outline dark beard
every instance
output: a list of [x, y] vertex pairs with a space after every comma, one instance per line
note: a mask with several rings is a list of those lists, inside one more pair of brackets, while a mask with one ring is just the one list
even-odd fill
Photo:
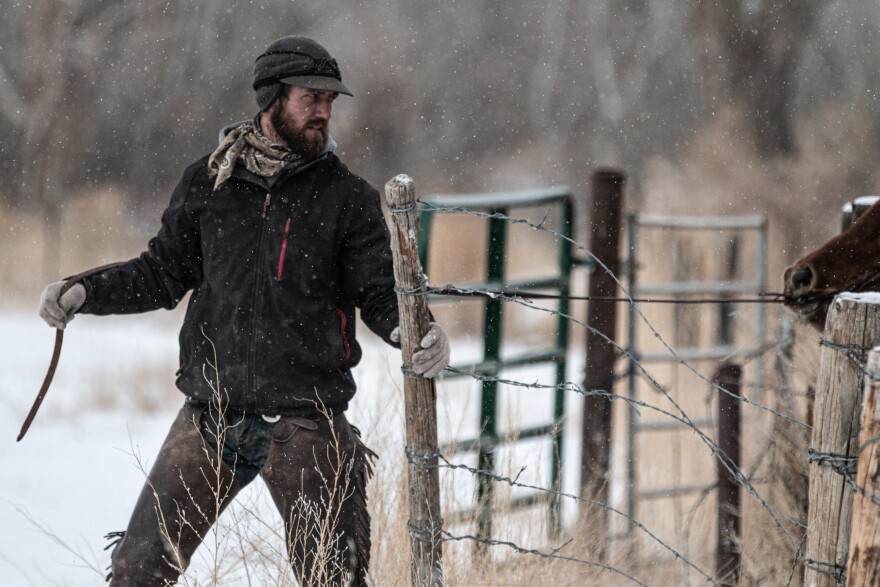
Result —
[[327, 130], [326, 125], [322, 128], [320, 134], [313, 138], [309, 138], [302, 131], [290, 128], [287, 124], [283, 117], [281, 108], [279, 108], [270, 116], [270, 121], [276, 133], [284, 142], [287, 147], [294, 153], [304, 159], [311, 159], [319, 155], [324, 149], [327, 139]]

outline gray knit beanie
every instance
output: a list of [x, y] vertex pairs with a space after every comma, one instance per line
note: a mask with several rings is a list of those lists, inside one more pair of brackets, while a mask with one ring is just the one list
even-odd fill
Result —
[[313, 40], [303, 36], [285, 36], [271, 43], [264, 53], [256, 59], [254, 67], [253, 87], [256, 92], [256, 100], [261, 112], [266, 110], [282, 92], [284, 84], [336, 92], [351, 96], [351, 93], [342, 82], [340, 70], [335, 60], [325, 48]]

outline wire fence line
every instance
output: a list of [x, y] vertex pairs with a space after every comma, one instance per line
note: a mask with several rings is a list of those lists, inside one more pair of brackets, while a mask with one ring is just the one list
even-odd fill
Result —
[[873, 381], [879, 381], [880, 377], [868, 370], [862, 358], [870, 349], [858, 344], [846, 344], [836, 343], [823, 338], [818, 341], [820, 345], [842, 353], [853, 363], [861, 376]]
[[[860, 495], [876, 506], [880, 506], [880, 496], [868, 491], [863, 487], [859, 486], [856, 479], [858, 459], [862, 452], [875, 443], [880, 441], [880, 436], [875, 436], [861, 444], [854, 455], [825, 452], [818, 451], [811, 446], [807, 448], [807, 463], [829, 468], [839, 475], [854, 494]], [[870, 348], [857, 344], [842, 344], [820, 338], [819, 345], [843, 354], [854, 366], [861, 377], [873, 381], [879, 381], [880, 377], [871, 371], [863, 359]], [[794, 571], [799, 561], [807, 568], [823, 575], [830, 576], [839, 586], [845, 586], [847, 579], [847, 566], [833, 561], [824, 561], [808, 558], [804, 554], [801, 547], [796, 552], [789, 583], [791, 583]]]
[[[813, 447], [808, 447], [808, 462], [827, 467], [839, 474], [854, 492], [868, 499], [872, 504], [880, 506], [880, 496], [867, 491], [864, 487], [859, 486], [855, 478], [859, 456], [872, 445], [880, 441], [880, 435], [870, 438], [859, 446], [854, 455], [829, 453], [816, 451]], [[855, 344], [840, 344], [821, 339], [819, 344], [842, 353], [854, 364], [861, 375], [871, 381], [880, 381], [880, 376], [869, 370], [867, 364], [861, 358], [870, 349], [864, 346]]]
[[[613, 346], [626, 357], [631, 359], [643, 377], [677, 409], [678, 415], [667, 414], [691, 429], [710, 450], [715, 457], [735, 480], [755, 498], [770, 515], [776, 525], [794, 546], [797, 541], [783, 525], [780, 518], [797, 527], [804, 527], [803, 523], [784, 514], [775, 508], [762, 496], [719, 445], [698, 427], [663, 385], [626, 349], [622, 347], [607, 335], [589, 326], [584, 322], [562, 312], [533, 306], [529, 304], [523, 304], [536, 310], [546, 312], [563, 317], [595, 334]], [[748, 402], [781, 418], [797, 424], [807, 425], [796, 419], [754, 402]], [[740, 398], [700, 374], [700, 378], [711, 384], [713, 388], [720, 389], [733, 397]], [[678, 358], [680, 363], [686, 365], [696, 373], [696, 369], [688, 364], [684, 359]], [[515, 295], [505, 301], [523, 303]], [[480, 377], [475, 374], [475, 379]]]
[[[718, 584], [712, 576], [690, 561], [680, 552], [673, 547], [667, 544], [641, 522], [635, 518], [620, 510], [600, 501], [517, 481], [525, 469], [524, 465], [513, 478], [495, 473], [487, 469], [473, 467], [459, 463], [452, 463], [441, 454], [421, 456], [415, 455], [406, 450], [407, 458], [410, 463], [420, 467], [456, 470], [464, 470], [476, 476], [486, 477], [498, 482], [506, 484], [512, 487], [518, 487], [565, 498], [583, 504], [596, 506], [624, 519], [678, 559], [701, 575], [713, 584]], [[439, 459], [439, 464], [433, 464], [433, 459]]]
[[[604, 333], [588, 325], [584, 322], [566, 313], [555, 310], [534, 305], [531, 300], [517, 295], [507, 294], [494, 294], [489, 297], [505, 302], [514, 303], [538, 311], [561, 317], [599, 337], [614, 347], [617, 352], [617, 358], [623, 358], [631, 360], [636, 366], [641, 376], [651, 383], [657, 390], [665, 393], [665, 389], [647, 370], [643, 363], [627, 349]], [[810, 425], [791, 416], [780, 412], [753, 400], [731, 392], [718, 383], [700, 373], [686, 360], [682, 358], [664, 341], [662, 337], [653, 327], [644, 315], [639, 313], [645, 323], [650, 325], [652, 331], [670, 352], [670, 356], [714, 389], [722, 392], [739, 402], [749, 405], [768, 412], [775, 416], [797, 425], [810, 429]], [[439, 288], [426, 288], [418, 291], [410, 290], [397, 290], [401, 295], [419, 295], [426, 296], [437, 292]], [[780, 343], [773, 343], [758, 351], [755, 355], [760, 357], [765, 353], [776, 350]], [[451, 285], [445, 285], [442, 289], [458, 289]], [[672, 398], [668, 398], [679, 409]], [[477, 291], [472, 288], [465, 291]], [[633, 307], [638, 305], [633, 301]]]
[[[638, 585], [648, 587], [648, 585], [626, 572], [609, 564], [596, 561], [591, 561], [571, 556], [557, 554], [557, 551], [567, 545], [570, 541], [550, 552], [546, 552], [536, 549], [523, 547], [511, 541], [506, 541], [471, 535], [455, 535], [444, 530], [441, 530], [442, 537], [440, 542], [453, 542], [468, 541], [489, 546], [506, 546], [518, 553], [535, 555], [547, 559], [555, 559], [600, 568], [621, 576]], [[418, 538], [425, 540], [427, 538]]]
[[792, 562], [786, 583], [786, 587], [790, 586], [794, 579], [797, 569], [803, 558], [803, 548], [805, 541], [806, 543], [807, 535], [805, 531], [792, 558]]
[[[753, 497], [767, 513], [784, 538], [794, 549], [787, 585], [792, 583], [799, 563], [814, 565], [821, 568], [834, 564], [805, 560], [802, 549], [805, 538], [805, 523], [785, 514], [763, 497], [754, 485], [750, 475], [745, 474], [711, 437], [702, 431], [685, 410], [637, 357], [608, 336], [567, 313], [536, 305], [526, 292], [512, 292], [445, 285], [441, 287], [430, 287], [426, 276], [417, 288], [397, 292], [403, 295], [422, 296], [435, 295], [480, 296], [515, 304], [562, 318], [596, 335], [614, 348], [618, 358], [629, 359], [640, 377], [661, 394], [673, 406], [672, 410], [600, 389], [587, 389], [568, 381], [554, 385], [520, 381], [449, 367], [447, 371], [470, 377], [478, 382], [491, 382], [523, 388], [570, 391], [584, 396], [602, 396], [611, 401], [621, 401], [641, 415], [640, 410], [649, 410], [671, 419], [691, 430], [733, 479]], [[459, 207], [447, 207], [419, 201], [424, 209], [436, 212], [463, 214], [520, 224], [551, 235], [582, 251], [612, 278], [639, 319], [675, 361], [712, 389], [805, 430], [811, 430], [810, 425], [792, 416], [730, 391], [719, 382], [705, 375], [675, 351], [641, 310], [638, 304], [650, 302], [634, 299], [618, 278], [581, 243], [546, 226], [549, 209], [540, 222], [533, 222], [527, 219]], [[414, 455], [407, 450], [407, 459], [412, 465], [463, 471], [501, 483], [598, 507], [623, 518], [659, 546], [710, 583], [720, 585], [711, 575], [648, 529], [642, 522], [608, 504], [559, 491], [522, 483], [518, 480], [524, 469], [512, 478], [489, 471], [451, 462], [442, 455]], [[640, 581], [625, 572], [605, 564], [559, 555], [561, 547], [547, 552], [523, 547], [511, 542], [499, 541], [489, 537], [451, 535], [441, 527], [445, 542], [467, 540], [491, 546], [506, 546], [522, 554], [530, 554], [596, 566], [620, 575], [641, 585]], [[769, 352], [780, 354], [790, 340], [781, 340], [765, 345], [747, 357], [748, 361], [762, 361]], [[536, 299], [544, 299], [552, 297], [532, 295]], [[736, 304], [736, 297], [724, 301]], [[615, 375], [615, 381], [629, 375]], [[795, 536], [789, 528], [800, 530]], [[777, 386], [771, 389], [790, 389]], [[828, 574], [840, 572], [836, 568]], [[430, 539], [423, 535], [417, 539]]]
[[[771, 505], [758, 491], [717, 443], [698, 427], [669, 392], [647, 369], [645, 365], [640, 362], [626, 349], [622, 347], [607, 335], [589, 326], [584, 322], [562, 312], [534, 306], [523, 302], [514, 295], [508, 301], [524, 305], [536, 310], [564, 317], [569, 321], [595, 334], [613, 346], [624, 356], [630, 359], [643, 377], [673, 405], [678, 414], [667, 414], [691, 429], [706, 446], [732, 477], [756, 499], [769, 514], [777, 527], [792, 545], [796, 545], [797, 541], [784, 526], [780, 518], [797, 527], [804, 527], [803, 523], [784, 514]], [[740, 396], [733, 394], [708, 378], [697, 372], [695, 368], [679, 357], [678, 361], [699, 375], [701, 379], [716, 389], [719, 389], [739, 400]], [[803, 422], [765, 406], [752, 402], [747, 402], [789, 422], [806, 426]], [[643, 319], [647, 322], [647, 318], [642, 315]]]
[[804, 566], [822, 574], [830, 576], [835, 580], [838, 585], [844, 586], [846, 583], [846, 565], [842, 565], [835, 563], [815, 560], [808, 558], [801, 558]]

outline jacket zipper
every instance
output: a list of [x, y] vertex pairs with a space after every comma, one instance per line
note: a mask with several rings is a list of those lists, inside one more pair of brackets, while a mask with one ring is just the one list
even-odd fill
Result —
[[271, 193], [267, 192], [264, 202], [260, 222], [260, 231], [255, 265], [252, 309], [252, 318], [250, 327], [247, 357], [247, 403], [251, 411], [256, 411], [256, 336], [258, 320], [261, 310], [262, 292], [261, 271], [262, 265], [260, 261], [267, 238], [267, 218], [271, 200]]
[[281, 280], [283, 275], [283, 266], [288, 243], [288, 239], [291, 225], [291, 218], [288, 218], [285, 225], [281, 249], [279, 256], [276, 278], [277, 280]]
[[335, 310], [340, 319], [340, 333], [345, 352], [343, 360], [343, 366], [347, 365], [351, 356], [351, 349], [345, 333], [347, 323], [347, 319], [344, 312], [339, 308], [335, 308]]

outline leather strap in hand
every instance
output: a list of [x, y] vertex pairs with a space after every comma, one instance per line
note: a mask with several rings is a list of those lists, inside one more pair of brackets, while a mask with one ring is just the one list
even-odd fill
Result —
[[[59, 361], [63, 338], [63, 330], [57, 328], [54, 348], [50, 364], [42, 385], [38, 394], [28, 414], [17, 438], [17, 442], [21, 441], [27, 432], [38, 411], [52, 381]], [[85, 277], [122, 265], [122, 263], [112, 263], [82, 272], [67, 279], [59, 292], [59, 299], [73, 286], [81, 281]]]

